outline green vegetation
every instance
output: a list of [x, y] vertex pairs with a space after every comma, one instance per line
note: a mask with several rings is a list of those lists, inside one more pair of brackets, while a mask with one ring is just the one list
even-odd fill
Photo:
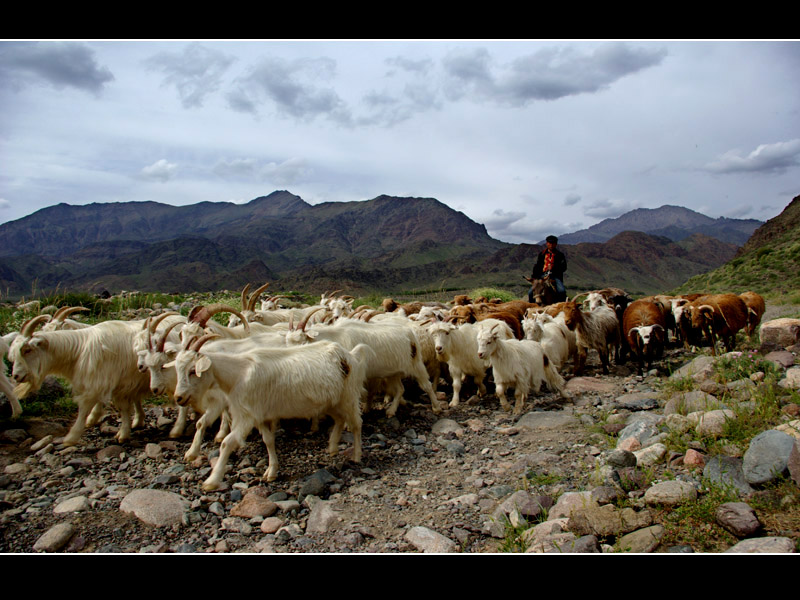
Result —
[[689, 278], [683, 285], [670, 292], [674, 294], [682, 294], [700, 291], [711, 293], [741, 293], [745, 291], [754, 291], [760, 294], [767, 300], [774, 303], [800, 305], [800, 243], [797, 239], [797, 231], [793, 228], [783, 235], [771, 240], [769, 246], [763, 245], [747, 252], [712, 271]]

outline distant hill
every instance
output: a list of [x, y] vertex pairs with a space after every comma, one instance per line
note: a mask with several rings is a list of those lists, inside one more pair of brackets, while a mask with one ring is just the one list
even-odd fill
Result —
[[753, 232], [763, 222], [752, 219], [732, 219], [722, 217], [715, 219], [692, 210], [679, 206], [665, 205], [655, 209], [635, 209], [616, 218], [604, 220], [589, 228], [559, 236], [559, 244], [576, 244], [586, 242], [604, 242], [624, 231], [636, 231], [669, 238], [673, 241], [681, 241], [696, 233], [700, 233], [728, 243], [742, 245], [749, 239]]
[[739, 293], [750, 290], [758, 292], [767, 298], [782, 302], [800, 304], [800, 196], [796, 196], [779, 215], [761, 225], [729, 261], [717, 268], [691, 278], [674, 291], [678, 293], [701, 292], [730, 292]]
[[[224, 289], [239, 290], [247, 283], [273, 282], [272, 289], [313, 293], [342, 288], [353, 294], [384, 293], [415, 293], [491, 286], [506, 287], [522, 298], [528, 288], [521, 276], [529, 274], [541, 246], [528, 244], [513, 245], [490, 238], [484, 226], [432, 198], [403, 198], [382, 196], [369, 200], [311, 205], [287, 191], [277, 191], [244, 204], [206, 202], [178, 207], [151, 202], [101, 203], [78, 206], [60, 204], [0, 226], [0, 290], [7, 297], [30, 296], [33, 290], [117, 291], [135, 289], [146, 292], [184, 293]], [[569, 291], [614, 285], [642, 295], [678, 286], [688, 278], [719, 266], [734, 257], [738, 246], [697, 232], [677, 240], [635, 231], [623, 231], [602, 242], [560, 244], [569, 261], [566, 283]]]

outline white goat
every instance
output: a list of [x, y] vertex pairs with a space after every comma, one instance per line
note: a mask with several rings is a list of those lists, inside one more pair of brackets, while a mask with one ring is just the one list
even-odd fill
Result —
[[557, 370], [562, 371], [565, 364], [570, 357], [575, 355], [576, 346], [574, 333], [570, 332], [562, 318], [555, 318], [543, 312], [534, 317], [525, 317], [521, 323], [527, 340], [536, 341], [540, 343], [543, 349], [555, 366]]
[[365, 378], [365, 363], [359, 346], [351, 353], [337, 344], [324, 342], [285, 348], [261, 348], [238, 352], [224, 352], [200, 351], [210, 336], [206, 335], [192, 342], [176, 356], [175, 365], [177, 373], [176, 402], [185, 404], [204, 395], [212, 384], [217, 385], [224, 394], [231, 417], [231, 431], [222, 442], [218, 461], [203, 485], [204, 490], [215, 490], [222, 481], [230, 454], [241, 446], [254, 426], [259, 430], [267, 447], [269, 460], [264, 479], [271, 482], [277, 477], [278, 461], [275, 449], [275, 430], [280, 419], [313, 418], [329, 414], [334, 420], [329, 439], [328, 453], [336, 455], [342, 430], [345, 424], [354, 436], [353, 461], [361, 461], [361, 418], [359, 405]]
[[570, 398], [565, 389], [565, 382], [538, 342], [530, 340], [503, 339], [499, 325], [488, 328], [483, 328], [478, 332], [477, 339], [478, 348], [477, 355], [482, 360], [487, 360], [492, 366], [496, 392], [503, 409], [507, 411], [511, 409], [505, 394], [507, 387], [514, 387], [516, 401], [513, 412], [514, 416], [521, 414], [528, 394], [531, 388], [538, 394], [540, 391], [542, 382], [546, 382], [550, 389], [558, 392], [563, 398]]
[[[442, 361], [447, 363], [452, 381], [453, 395], [449, 405], [452, 409], [460, 404], [460, 394], [463, 382], [467, 376], [471, 376], [478, 387], [480, 396], [485, 396], [487, 392], [484, 382], [489, 365], [488, 361], [479, 358], [477, 354], [477, 333], [488, 322], [490, 326], [501, 322], [492, 320], [487, 320], [480, 323], [465, 323], [458, 325], [448, 322], [435, 322], [429, 325], [429, 331], [433, 338], [436, 352]], [[510, 329], [506, 326], [508, 337], [514, 337]]]
[[[4, 394], [9, 401], [12, 409], [12, 418], [16, 418], [22, 414], [23, 410], [17, 397], [14, 391], [14, 386], [8, 378], [6, 373], [5, 362], [0, 362], [1, 370], [0, 368], [0, 393]], [[17, 332], [13, 332], [0, 337], [0, 361], [8, 354], [10, 344], [17, 335]]]
[[390, 322], [370, 323], [348, 319], [341, 319], [330, 325], [316, 325], [306, 329], [307, 321], [303, 321], [296, 327], [291, 327], [286, 336], [287, 346], [310, 343], [316, 340], [332, 341], [340, 344], [346, 349], [351, 350], [360, 344], [365, 344], [373, 351], [367, 354], [366, 376], [368, 380], [386, 380], [387, 396], [391, 396], [391, 402], [386, 411], [387, 416], [391, 417], [395, 415], [403, 396], [404, 389], [402, 383], [403, 378], [413, 378], [419, 386], [428, 396], [434, 413], [440, 413], [438, 402], [421, 354], [420, 343], [414, 330], [408, 326]]
[[20, 333], [11, 344], [8, 358], [13, 361], [12, 377], [18, 384], [16, 390], [18, 397], [23, 398], [32, 391], [37, 391], [48, 374], [59, 375], [71, 381], [73, 400], [78, 406], [78, 417], [64, 440], [65, 445], [77, 444], [86, 426], [94, 424], [103, 411], [95, 410], [98, 405], [113, 404], [120, 413], [120, 427], [116, 437], [121, 443], [129, 439], [131, 430], [131, 406], [141, 408], [141, 400], [150, 393], [148, 379], [137, 370], [137, 359], [132, 347], [133, 336], [141, 327], [141, 322], [105, 321], [84, 329], [47, 332], [34, 332], [35, 327], [45, 318], [41, 315], [23, 324]]

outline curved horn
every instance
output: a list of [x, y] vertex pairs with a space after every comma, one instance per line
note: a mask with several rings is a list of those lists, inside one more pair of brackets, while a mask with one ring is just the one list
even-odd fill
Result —
[[198, 338], [194, 338], [189, 344], [188, 349], [195, 350], [193, 351], [198, 352], [204, 344], [210, 340], [221, 336], [218, 334], [208, 333]]
[[53, 315], [53, 320], [58, 320], [56, 321], [62, 322], [71, 314], [78, 312], [88, 311], [91, 309], [81, 306], [66, 306], [58, 309]]
[[302, 331], [304, 331], [307, 324], [311, 316], [320, 310], [324, 310], [324, 307], [316, 307], [312, 309], [298, 325], [297, 328]]
[[157, 338], [156, 347], [153, 349], [157, 352], [162, 353], [164, 352], [164, 346], [169, 334], [172, 329], [180, 324], [178, 321], [169, 325], [164, 331], [161, 336]]
[[154, 333], [161, 322], [162, 321], [169, 316], [178, 315], [179, 313], [172, 311], [168, 311], [161, 314], [156, 317], [151, 317], [147, 320], [149, 323], [148, 327], [151, 332]]
[[36, 328], [40, 323], [47, 322], [50, 320], [50, 315], [39, 315], [23, 323], [20, 332], [21, 336], [30, 338]]
[[247, 306], [245, 308], [252, 311], [254, 310], [255, 303], [260, 295], [271, 283], [267, 282], [255, 290], [249, 298]]
[[210, 305], [194, 307], [189, 315], [189, 321], [197, 324], [205, 328], [208, 320], [214, 315], [220, 312], [230, 312], [238, 316], [242, 321], [245, 330], [249, 333], [250, 329], [248, 321], [240, 311], [230, 306], [220, 303], [215, 303]]
[[250, 287], [250, 283], [247, 283], [243, 289], [242, 288], [241, 297], [242, 310], [246, 310], [247, 308], [248, 297], [247, 295], [249, 291]]

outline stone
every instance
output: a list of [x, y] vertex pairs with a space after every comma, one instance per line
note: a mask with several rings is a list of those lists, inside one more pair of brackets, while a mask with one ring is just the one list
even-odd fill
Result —
[[783, 368], [788, 368], [794, 365], [795, 362], [793, 353], [784, 350], [770, 352], [764, 355], [764, 360], [772, 362]]
[[573, 511], [580, 509], [593, 508], [600, 506], [593, 498], [591, 492], [566, 492], [559, 497], [556, 503], [548, 512], [548, 520], [557, 519], [563, 517], [569, 517]]
[[41, 536], [37, 540], [33, 546], [33, 550], [37, 552], [56, 552], [65, 546], [76, 531], [75, 527], [72, 523], [67, 522], [57, 524], [50, 528]]
[[332, 502], [321, 500], [315, 503], [308, 518], [306, 528], [306, 533], [318, 533], [323, 534], [327, 532], [331, 526], [340, 519], [338, 512]]
[[795, 420], [785, 423], [779, 425], [775, 427], [776, 430], [788, 434], [792, 436], [796, 439], [800, 439], [800, 420], [796, 419]]
[[524, 414], [515, 425], [520, 428], [537, 429], [553, 429], [569, 425], [579, 425], [579, 421], [571, 412], [565, 411], [556, 412], [546, 411], [538, 411]]
[[751, 484], [763, 484], [784, 473], [787, 469], [789, 456], [795, 441], [791, 435], [775, 430], [768, 430], [759, 434], [752, 439], [748, 448], [743, 457], [743, 470], [747, 481]]
[[120, 505], [120, 510], [127, 513], [131, 513], [144, 522], [156, 526], [165, 526], [183, 523], [184, 515], [189, 508], [189, 504], [187, 500], [175, 493], [162, 490], [146, 489], [138, 489], [130, 492], [123, 499]]
[[707, 378], [713, 374], [714, 370], [714, 357], [702, 355], [697, 357], [688, 363], [684, 365], [670, 375], [669, 379], [682, 379], [689, 377], [703, 379]]
[[646, 490], [644, 497], [646, 503], [652, 505], [656, 505], [677, 506], [684, 503], [696, 500], [697, 496], [697, 490], [693, 485], [687, 482], [674, 480], [657, 483]]
[[795, 442], [788, 458], [787, 467], [791, 479], [800, 487], [800, 440], [795, 440]]
[[458, 551], [458, 546], [454, 541], [439, 533], [423, 526], [416, 526], [408, 530], [405, 536], [406, 540], [421, 552], [426, 553], [453, 553]]
[[700, 415], [700, 419], [695, 428], [695, 430], [699, 435], [717, 437], [724, 434], [728, 421], [736, 418], [736, 414], [732, 411], [728, 409], [718, 409], [706, 412]]
[[631, 553], [648, 553], [652, 552], [658, 547], [665, 532], [663, 526], [659, 525], [653, 525], [648, 527], [634, 531], [623, 536], [618, 539], [616, 544], [620, 552]]
[[647, 511], [637, 512], [630, 508], [618, 509], [611, 503], [600, 506], [577, 509], [572, 512], [568, 520], [566, 528], [577, 535], [593, 535], [601, 537], [617, 536], [644, 527], [649, 526], [652, 522], [652, 515]]
[[800, 389], [800, 366], [793, 366], [785, 371], [784, 376], [778, 383], [779, 386], [785, 389], [795, 390]]
[[676, 394], [670, 398], [665, 406], [664, 413], [666, 415], [674, 413], [685, 414], [698, 411], [706, 411], [725, 407], [714, 395], [700, 390], [693, 390]]
[[85, 496], [75, 496], [75, 497], [65, 500], [57, 504], [57, 505], [54, 509], [54, 514], [61, 514], [84, 511], [90, 508], [89, 499]]
[[708, 479], [712, 483], [733, 489], [741, 496], [752, 493], [754, 490], [748, 482], [745, 477], [742, 465], [742, 459], [734, 457], [717, 456], [709, 458], [703, 471], [703, 477]]
[[715, 516], [717, 522], [723, 527], [737, 537], [742, 538], [754, 535], [760, 529], [761, 525], [754, 510], [747, 504], [743, 502], [729, 502], [718, 506]]
[[637, 451], [634, 454], [637, 460], [637, 466], [644, 467], [651, 466], [656, 464], [663, 460], [667, 452], [667, 448], [665, 444], [657, 443]]
[[762, 346], [770, 347], [774, 345], [779, 348], [786, 348], [800, 342], [800, 319], [792, 318], [779, 318], [761, 323], [759, 330], [759, 336]]
[[267, 517], [271, 516], [278, 511], [278, 505], [257, 492], [248, 492], [239, 503], [236, 504], [230, 511], [231, 516], [244, 518], [248, 519], [256, 517]]
[[791, 538], [785, 537], [763, 537], [761, 538], [751, 538], [743, 540], [725, 551], [725, 553], [795, 553], [795, 542]]

